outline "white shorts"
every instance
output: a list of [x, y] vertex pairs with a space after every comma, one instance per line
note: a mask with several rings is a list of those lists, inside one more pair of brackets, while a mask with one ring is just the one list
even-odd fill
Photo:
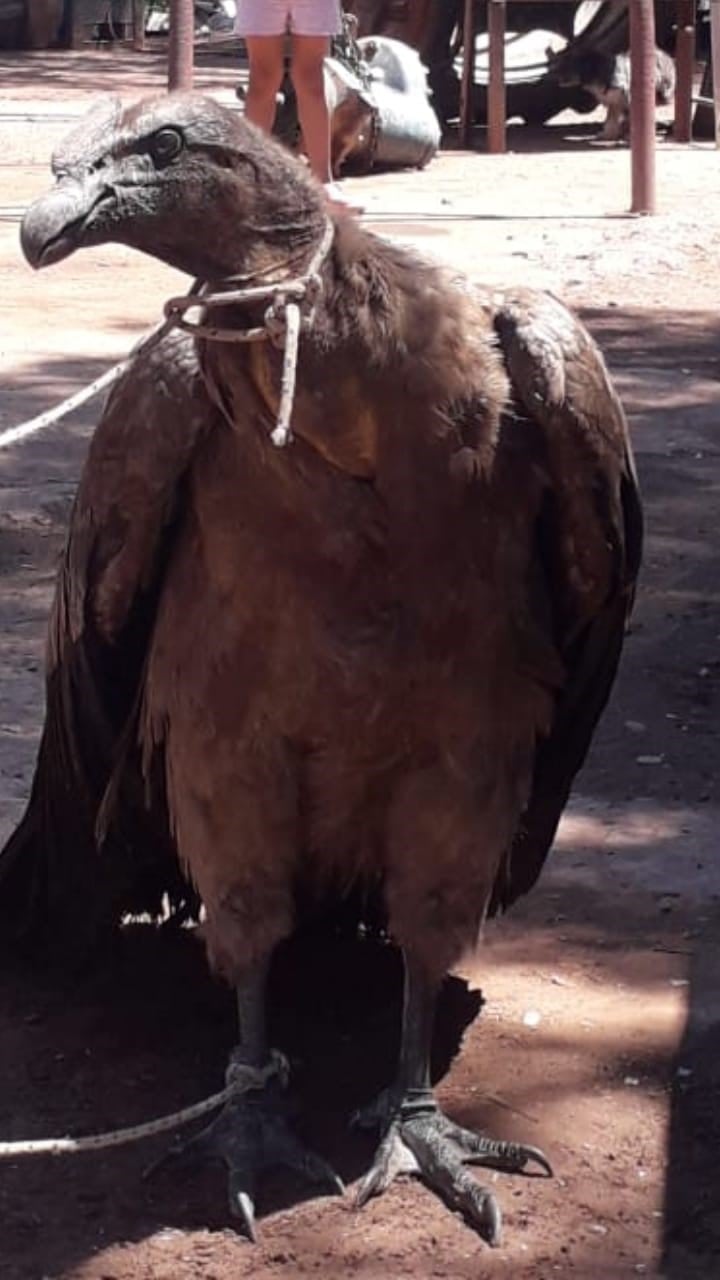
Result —
[[264, 36], [280, 36], [288, 32], [300, 36], [333, 36], [341, 33], [341, 17], [340, 0], [238, 0], [234, 27], [235, 33], [243, 37]]

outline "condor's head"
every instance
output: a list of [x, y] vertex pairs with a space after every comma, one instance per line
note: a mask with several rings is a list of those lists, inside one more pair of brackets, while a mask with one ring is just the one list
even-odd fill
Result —
[[21, 228], [21, 244], [29, 264], [38, 269], [64, 259], [81, 247], [116, 242], [132, 246], [194, 276], [210, 280], [272, 261], [281, 245], [284, 258], [316, 240], [324, 219], [322, 190], [297, 160], [238, 114], [198, 94], [173, 94], [144, 100], [124, 110], [116, 99], [102, 104], [84, 118], [51, 157], [56, 185], [28, 207]]

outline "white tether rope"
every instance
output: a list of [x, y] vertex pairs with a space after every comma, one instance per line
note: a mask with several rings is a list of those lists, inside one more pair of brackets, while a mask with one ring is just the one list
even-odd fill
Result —
[[278, 1074], [285, 1079], [287, 1072], [287, 1063], [281, 1054], [273, 1052], [267, 1065], [261, 1068], [254, 1068], [231, 1060], [227, 1075], [228, 1083], [224, 1089], [195, 1104], [149, 1122], [108, 1132], [74, 1138], [69, 1137], [9, 1142], [0, 1142], [0, 1159], [13, 1159], [28, 1156], [78, 1154], [126, 1144], [168, 1131], [199, 1118], [239, 1095], [255, 1089], [261, 1089], [273, 1075]]
[[[305, 273], [297, 278], [268, 285], [215, 293], [207, 292], [207, 285], [196, 284], [187, 295], [170, 299], [165, 305], [165, 319], [148, 332], [131, 350], [127, 357], [57, 406], [0, 433], [0, 451], [56, 423], [118, 380], [133, 359], [145, 346], [158, 341], [175, 327], [205, 339], [224, 342], [249, 342], [269, 339], [284, 350], [280, 401], [276, 424], [271, 434], [272, 443], [281, 448], [292, 438], [290, 424], [296, 382], [298, 349], [301, 331], [311, 326], [314, 314], [314, 306], [321, 288], [319, 270], [331, 247], [334, 231], [333, 223], [327, 218], [321, 241]], [[184, 315], [190, 309], [244, 304], [270, 299], [262, 325], [248, 329], [221, 328], [212, 324], [190, 322]]]
[[0, 450], [8, 447], [58, 422], [108, 387], [120, 377], [132, 359], [145, 345], [158, 340], [173, 328], [173, 324], [166, 319], [148, 332], [131, 350], [127, 357], [102, 374], [87, 386], [75, 393], [60, 404], [14, 427], [7, 429], [0, 433]]

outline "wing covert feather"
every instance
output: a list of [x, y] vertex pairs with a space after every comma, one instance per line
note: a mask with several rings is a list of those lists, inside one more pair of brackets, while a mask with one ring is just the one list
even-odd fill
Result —
[[642, 550], [642, 511], [626, 419], [598, 347], [581, 323], [551, 295], [526, 292], [508, 295], [495, 307], [495, 328], [511, 381], [519, 427], [528, 420], [541, 435], [544, 467], [548, 482], [535, 530], [537, 568], [544, 581], [555, 645], [565, 667], [565, 681], [559, 693], [550, 733], [537, 744], [532, 790], [521, 827], [498, 876], [491, 910], [504, 909], [535, 883], [550, 848], [575, 775], [582, 764], [614, 680], [633, 599]]

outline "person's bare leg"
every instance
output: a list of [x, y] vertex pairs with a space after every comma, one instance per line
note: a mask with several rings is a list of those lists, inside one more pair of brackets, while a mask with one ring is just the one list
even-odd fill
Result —
[[339, 185], [333, 181], [331, 161], [331, 118], [325, 94], [323, 63], [330, 49], [330, 37], [294, 35], [292, 41], [292, 55], [291, 74], [297, 97], [298, 111], [305, 149], [311, 170], [324, 186], [329, 206], [337, 212], [354, 213], [362, 212], [362, 207], [345, 197]]
[[321, 183], [326, 184], [332, 181], [331, 163], [330, 116], [325, 94], [324, 75], [324, 59], [330, 51], [330, 37], [293, 35], [292, 40], [291, 74], [297, 98], [299, 120], [310, 168]]
[[282, 83], [284, 68], [285, 35], [246, 37], [245, 41], [249, 60], [249, 83], [245, 101], [245, 117], [267, 132], [272, 130], [277, 108], [277, 95]]

